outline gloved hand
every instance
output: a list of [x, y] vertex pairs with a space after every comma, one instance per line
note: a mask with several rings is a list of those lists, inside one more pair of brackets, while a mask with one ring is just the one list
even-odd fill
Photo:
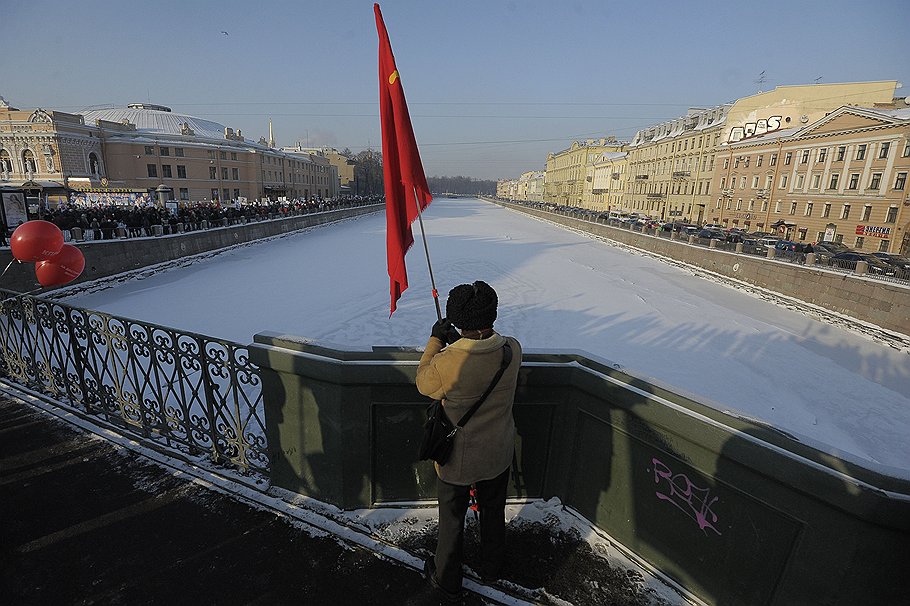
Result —
[[431, 332], [431, 336], [436, 337], [445, 344], [449, 344], [461, 338], [458, 332], [446, 318], [444, 318], [434, 323]]

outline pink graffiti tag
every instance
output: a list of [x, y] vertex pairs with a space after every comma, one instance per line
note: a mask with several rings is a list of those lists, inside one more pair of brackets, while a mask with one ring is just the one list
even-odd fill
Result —
[[[652, 463], [655, 483], [660, 485], [660, 489], [655, 493], [658, 498], [672, 504], [696, 522], [701, 530], [707, 534], [705, 529], [709, 528], [721, 536], [721, 532], [712, 525], [718, 521], [717, 515], [711, 510], [711, 506], [718, 501], [718, 497], [710, 497], [710, 488], [699, 488], [693, 484], [685, 474], [674, 474], [669, 467], [656, 458], [652, 458]], [[662, 480], [666, 481], [662, 485]]]

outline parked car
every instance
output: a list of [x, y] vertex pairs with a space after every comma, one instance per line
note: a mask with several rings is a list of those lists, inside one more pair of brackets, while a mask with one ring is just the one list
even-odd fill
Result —
[[696, 234], [698, 238], [703, 239], [716, 239], [725, 243], [727, 236], [723, 231], [718, 229], [714, 229], [704, 228]]
[[880, 275], [895, 275], [896, 268], [888, 264], [871, 254], [853, 251], [849, 252], [843, 252], [836, 254], [830, 258], [829, 265], [847, 269], [855, 269], [857, 262], [862, 261], [867, 262], [869, 273]]
[[877, 252], [872, 253], [872, 255], [895, 268], [895, 277], [906, 278], [910, 278], [910, 256], [905, 256], [891, 253]]
[[778, 239], [773, 237], [763, 237], [759, 238], [759, 242], [766, 250], [770, 248], [775, 248], [778, 241]]
[[762, 244], [760, 240], [755, 238], [746, 237], [742, 239], [743, 249], [743, 253], [761, 255], [766, 254], [767, 248]]
[[847, 252], [856, 252], [842, 243], [826, 241], [822, 241], [814, 244], [813, 247], [813, 252], [815, 253], [817, 262], [828, 264], [830, 265], [829, 261], [836, 254]]

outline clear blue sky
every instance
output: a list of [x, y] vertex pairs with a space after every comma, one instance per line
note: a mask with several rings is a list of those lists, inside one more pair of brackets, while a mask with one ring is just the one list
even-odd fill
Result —
[[[899, 93], [910, 95], [910, 14], [905, 0], [720, 2], [634, 0], [585, 2], [389, 0], [381, 2], [427, 174], [506, 178], [544, 167], [547, 152], [566, 148], [573, 139], [613, 135], [627, 140], [637, 129], [684, 114], [689, 106], [712, 106], [779, 85], [894, 79], [908, 85]], [[328, 145], [355, 150], [379, 146], [377, 43], [371, 0], [227, 1], [164, 0], [157, 2], [35, 0], [28, 3], [0, 0], [0, 93], [15, 106], [75, 110], [93, 105], [148, 101], [232, 127], [255, 139], [266, 134], [271, 116], [278, 145]], [[756, 82], [764, 70], [766, 83]]]

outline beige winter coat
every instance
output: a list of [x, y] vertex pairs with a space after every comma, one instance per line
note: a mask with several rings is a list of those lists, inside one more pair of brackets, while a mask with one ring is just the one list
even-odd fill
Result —
[[[508, 341], [512, 349], [512, 360], [492, 392], [462, 429], [457, 432], [450, 460], [443, 466], [435, 465], [439, 478], [448, 483], [462, 486], [496, 477], [511, 465], [514, 451], [515, 431], [512, 410], [522, 354], [519, 342], [509, 336]], [[486, 390], [502, 362], [502, 348], [507, 338], [494, 332], [490, 337], [480, 340], [462, 338], [444, 349], [442, 341], [434, 337], [430, 338], [420, 361], [417, 374], [417, 388], [423, 395], [441, 400], [448, 417], [455, 425]]]

